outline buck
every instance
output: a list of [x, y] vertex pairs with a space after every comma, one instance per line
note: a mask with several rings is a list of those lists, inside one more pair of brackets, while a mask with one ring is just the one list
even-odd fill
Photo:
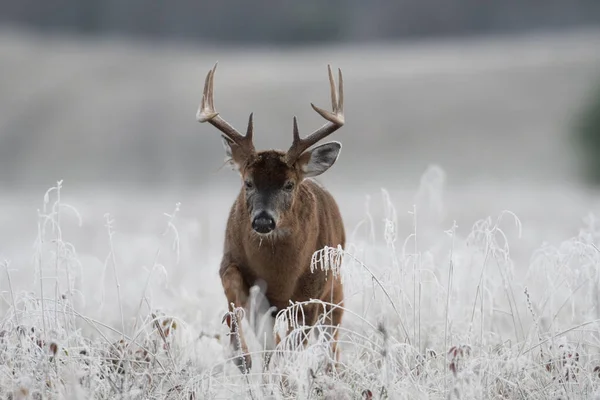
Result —
[[[331, 113], [312, 104], [312, 108], [328, 122], [305, 138], [301, 138], [296, 117], [293, 118], [293, 141], [288, 151], [272, 150], [256, 151], [253, 142], [253, 113], [249, 117], [246, 134], [242, 135], [219, 115], [214, 106], [214, 77], [217, 64], [206, 75], [202, 101], [197, 113], [198, 123], [209, 122], [221, 132], [227, 160], [240, 175], [243, 184], [230, 210], [226, 228], [223, 253], [219, 271], [229, 310], [223, 319], [230, 329], [231, 348], [238, 354], [233, 360], [243, 374], [250, 370], [252, 362], [240, 322], [236, 321], [236, 310], [247, 309], [250, 288], [259, 280], [266, 284], [264, 295], [271, 306], [282, 311], [292, 303], [318, 299], [328, 303], [324, 311], [322, 305], [314, 303], [306, 304], [297, 322], [306, 327], [314, 326], [320, 315], [325, 317], [329, 327], [338, 327], [343, 317], [343, 287], [339, 277], [326, 281], [326, 272], [319, 270], [310, 271], [313, 253], [325, 247], [345, 247], [345, 229], [337, 203], [329, 192], [312, 179], [328, 170], [338, 158], [342, 144], [333, 141], [308, 149], [344, 125], [342, 72], [338, 69], [339, 87], [337, 93], [330, 64], [328, 68], [332, 105]], [[335, 361], [340, 360], [337, 346], [337, 328], [332, 333], [331, 349]], [[282, 339], [276, 334], [275, 344]], [[302, 339], [305, 346], [307, 337]]]

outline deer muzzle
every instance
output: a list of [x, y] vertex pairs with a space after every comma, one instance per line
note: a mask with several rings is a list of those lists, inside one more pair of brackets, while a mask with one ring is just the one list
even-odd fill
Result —
[[252, 228], [258, 233], [263, 234], [267, 234], [274, 230], [276, 226], [275, 220], [268, 212], [264, 211], [259, 211], [255, 216], [252, 221]]

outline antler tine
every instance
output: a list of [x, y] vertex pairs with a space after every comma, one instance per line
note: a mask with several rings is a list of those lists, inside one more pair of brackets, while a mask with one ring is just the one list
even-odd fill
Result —
[[202, 100], [197, 112], [196, 117], [197, 121], [201, 123], [208, 122], [214, 126], [239, 147], [244, 153], [249, 154], [253, 153], [255, 149], [252, 141], [253, 133], [253, 115], [250, 114], [246, 136], [242, 135], [232, 126], [219, 116], [219, 114], [214, 107], [214, 75], [219, 62], [217, 62], [211, 70], [207, 73], [203, 93]]
[[343, 82], [342, 71], [338, 67], [338, 89], [336, 93], [335, 83], [330, 65], [328, 63], [328, 70], [332, 107], [332, 111], [328, 111], [316, 106], [311, 102], [312, 108], [328, 122], [304, 139], [300, 139], [296, 117], [294, 117], [294, 123], [293, 142], [286, 155], [288, 164], [292, 164], [308, 148], [326, 137], [342, 127], [345, 123], [343, 109]]
[[247, 131], [245, 136], [245, 140], [252, 142], [253, 136], [253, 113], [250, 113], [249, 119], [248, 122]]
[[338, 68], [338, 82], [339, 86], [338, 90], [339, 92], [338, 107], [343, 117], [344, 101], [343, 80], [341, 69]]
[[335, 111], [338, 105], [337, 102], [338, 98], [335, 89], [335, 84], [330, 64], [328, 64], [328, 74], [330, 85], [330, 93], [332, 105], [332, 109], [335, 113]]
[[300, 141], [298, 124], [296, 115], [293, 118], [293, 143], [296, 143]]
[[206, 75], [204, 87], [201, 104], [198, 110], [196, 115], [198, 122], [202, 123], [210, 120], [217, 116], [218, 114], [214, 109], [212, 102], [212, 89], [214, 72], [215, 72], [218, 65], [218, 61], [210, 71]]

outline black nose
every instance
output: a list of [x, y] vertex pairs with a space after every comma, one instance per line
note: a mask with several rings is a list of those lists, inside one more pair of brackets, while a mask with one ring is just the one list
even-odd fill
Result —
[[259, 233], [264, 234], [268, 233], [275, 229], [275, 222], [273, 218], [267, 213], [263, 211], [256, 216], [252, 222], [252, 227], [255, 231]]

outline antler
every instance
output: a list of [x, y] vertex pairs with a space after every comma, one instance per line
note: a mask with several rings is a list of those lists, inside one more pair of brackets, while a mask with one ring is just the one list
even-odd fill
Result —
[[328, 63], [328, 70], [330, 85], [332, 108], [331, 112], [320, 108], [311, 103], [312, 108], [328, 122], [320, 128], [304, 139], [300, 139], [297, 120], [294, 116], [293, 142], [286, 155], [286, 160], [288, 164], [293, 164], [302, 153], [308, 148], [334, 132], [344, 125], [343, 104], [343, 79], [341, 69], [338, 68], [338, 82], [339, 86], [337, 95], [336, 93], [334, 80], [330, 65]]
[[224, 134], [229, 139], [236, 144], [243, 153], [247, 156], [254, 153], [255, 149], [253, 143], [253, 114], [251, 113], [249, 118], [247, 132], [245, 136], [241, 134], [227, 122], [220, 117], [218, 112], [214, 109], [214, 76], [218, 63], [218, 61], [208, 73], [206, 77], [205, 82], [202, 100], [196, 115], [197, 121], [201, 123], [208, 122], [214, 126]]

